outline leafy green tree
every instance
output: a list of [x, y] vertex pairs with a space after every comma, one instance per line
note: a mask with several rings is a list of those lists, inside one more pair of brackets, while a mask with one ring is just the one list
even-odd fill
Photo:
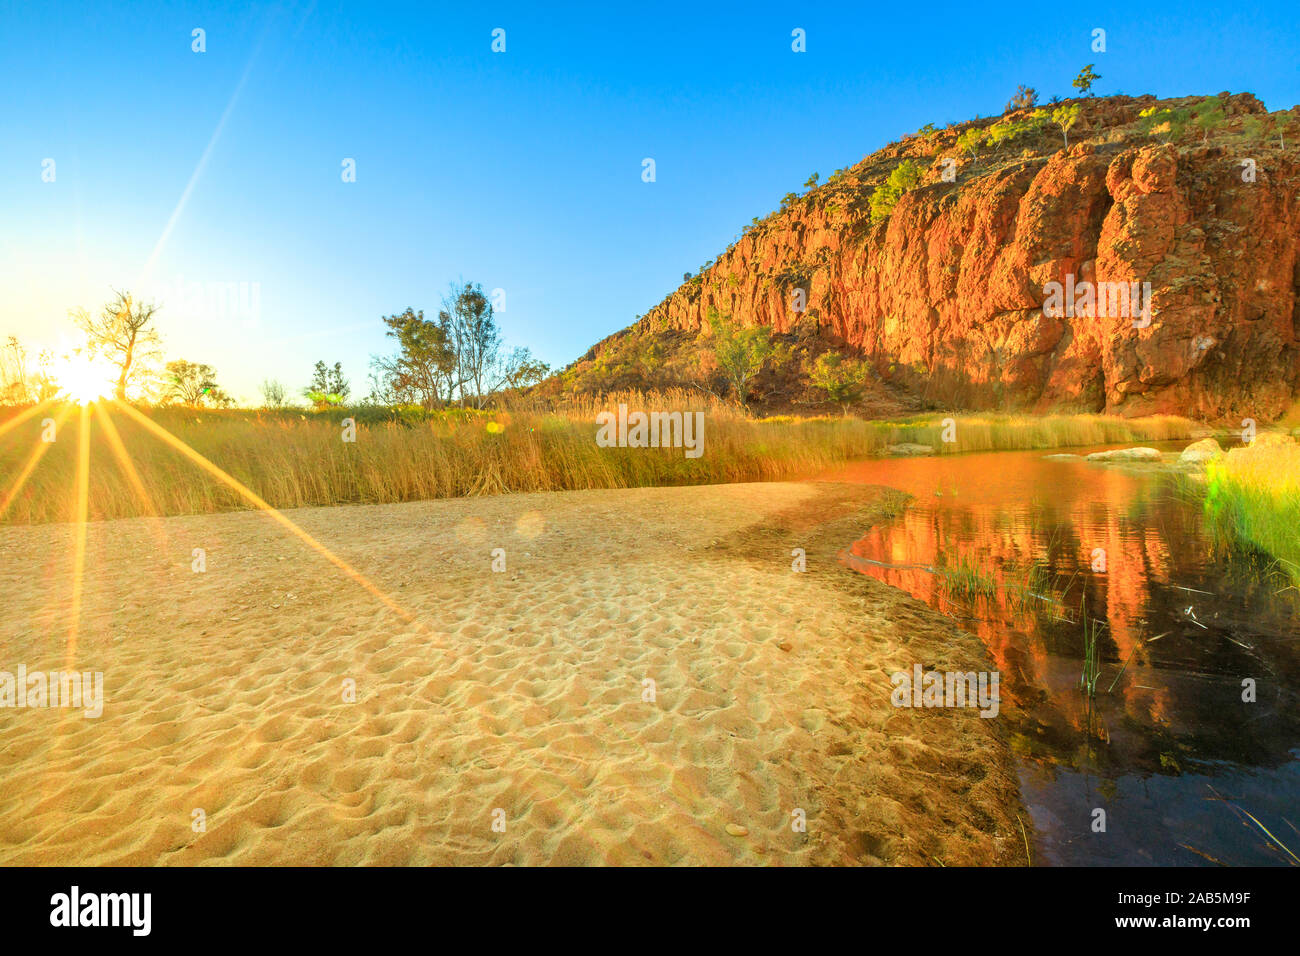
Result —
[[815, 188], [818, 184], [820, 178], [818, 173], [814, 172], [805, 183], [804, 186], [809, 189]]
[[1093, 71], [1093, 64], [1087, 64], [1080, 72], [1072, 82], [1072, 86], [1079, 90], [1083, 95], [1091, 95], [1090, 91], [1094, 83], [1103, 77]]
[[388, 389], [401, 404], [418, 404], [427, 409], [437, 407], [445, 396], [450, 401], [455, 380], [456, 354], [449, 340], [449, 330], [444, 324], [424, 318], [423, 312], [408, 308], [404, 313], [382, 318], [388, 329], [386, 335], [397, 340], [400, 352], [394, 357], [373, 359], [372, 365], [377, 375], [383, 379]]
[[871, 218], [874, 223], [888, 217], [899, 199], [906, 192], [914, 189], [921, 184], [923, 173], [919, 165], [910, 159], [906, 159], [892, 170], [885, 182], [876, 188], [870, 199]]
[[506, 357], [500, 372], [500, 384], [510, 388], [522, 388], [537, 384], [544, 380], [550, 372], [549, 365], [534, 358], [528, 348], [516, 348]]
[[165, 365], [164, 382], [167, 398], [189, 406], [226, 407], [233, 404], [233, 399], [222, 390], [217, 383], [215, 370], [210, 365], [182, 360], [174, 360]]
[[1067, 106], [1059, 106], [1051, 112], [1051, 122], [1062, 129], [1065, 146], [1068, 150], [1068, 130], [1076, 124], [1080, 113], [1080, 108], [1078, 104]]
[[977, 155], [979, 149], [985, 141], [985, 134], [982, 129], [972, 128], [960, 133], [956, 141], [957, 148], [972, 158]]
[[709, 321], [712, 331], [713, 347], [719, 368], [723, 373], [734, 395], [741, 406], [747, 408], [748, 389], [752, 381], [767, 363], [780, 355], [780, 351], [772, 337], [771, 330], [763, 326], [745, 328], [712, 310], [709, 316]]
[[992, 145], [1013, 141], [1018, 138], [1036, 133], [1049, 121], [1048, 115], [1045, 110], [1037, 110], [1028, 116], [1018, 120], [1009, 118], [998, 122], [989, 127], [987, 131], [987, 141]]
[[321, 408], [345, 404], [350, 394], [350, 384], [344, 375], [340, 363], [336, 362], [332, 368], [327, 367], [324, 361], [319, 361], [315, 364], [312, 380], [303, 393], [316, 407]]
[[472, 400], [479, 409], [486, 404], [496, 386], [493, 381], [493, 372], [499, 365], [502, 346], [502, 340], [492, 304], [478, 284], [453, 285], [440, 313], [440, 322], [448, 331], [457, 359], [457, 382], [462, 406]]
[[862, 360], [847, 358], [838, 352], [828, 351], [819, 355], [810, 372], [809, 378], [812, 385], [825, 392], [829, 401], [839, 404], [846, 416], [850, 405], [861, 397], [862, 387], [868, 376], [867, 366]]
[[1197, 106], [1192, 121], [1195, 126], [1203, 132], [1203, 142], [1208, 145], [1209, 136], [1212, 131], [1222, 126], [1226, 118], [1223, 101], [1216, 97], [1207, 99]]
[[1139, 112], [1140, 126], [1144, 133], [1151, 135], [1166, 134], [1169, 142], [1181, 138], [1187, 124], [1192, 118], [1188, 110], [1181, 108], [1176, 110], [1153, 106]]

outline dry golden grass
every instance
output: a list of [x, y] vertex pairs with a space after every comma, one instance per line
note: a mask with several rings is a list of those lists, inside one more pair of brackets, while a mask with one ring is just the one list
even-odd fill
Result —
[[[777, 480], [810, 476], [837, 463], [882, 453], [887, 445], [905, 442], [932, 444], [939, 453], [1038, 448], [1189, 437], [1194, 423], [1175, 417], [1126, 420], [1094, 416], [956, 416], [956, 442], [942, 442], [944, 415], [937, 414], [890, 423], [838, 417], [755, 419], [701, 392], [622, 393], [550, 410], [526, 404], [491, 413], [415, 415], [398, 424], [381, 410], [363, 409], [326, 413], [143, 409], [143, 413], [277, 508], [354, 503], [384, 503], [499, 493]], [[91, 518], [208, 513], [247, 507], [240, 496], [119, 412], [109, 412], [140, 485], [119, 462], [97, 409], [90, 419], [89, 505]], [[0, 523], [32, 523], [75, 520], [79, 413], [73, 411], [21, 488]], [[616, 407], [622, 401], [632, 409], [702, 411], [705, 415], [702, 457], [687, 459], [682, 449], [603, 448], [596, 445], [596, 412]], [[5, 499], [40, 437], [42, 418], [60, 416], [54, 408], [0, 434], [0, 502]], [[356, 442], [343, 442], [341, 420], [349, 414], [357, 419]], [[20, 411], [2, 409], [0, 427]]]
[[1208, 463], [1206, 474], [1206, 506], [1211, 515], [1226, 523], [1237, 537], [1273, 556], [1296, 583], [1300, 584], [1300, 447], [1286, 435], [1260, 434], [1252, 444], [1231, 450], [1222, 458]]

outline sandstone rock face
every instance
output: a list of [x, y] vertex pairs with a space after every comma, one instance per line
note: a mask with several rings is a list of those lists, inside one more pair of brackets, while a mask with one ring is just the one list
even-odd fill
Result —
[[[1300, 382], [1300, 164], [1293, 137], [1254, 140], [1232, 131], [1266, 113], [1254, 96], [1241, 94], [1227, 98], [1227, 127], [1206, 146], [1195, 133], [1171, 144], [1137, 130], [1138, 110], [1157, 102], [1152, 97], [1081, 100], [1083, 113], [1069, 149], [1061, 148], [1061, 133], [980, 163], [954, 149], [956, 129], [910, 138], [863, 161], [859, 179], [817, 188], [742, 236], [705, 273], [684, 285], [640, 320], [647, 329], [706, 330], [712, 310], [784, 333], [810, 321], [871, 361], [882, 377], [917, 389], [936, 401], [962, 407], [1097, 411], [1130, 416], [1165, 412], [1215, 421], [1273, 420], [1291, 405]], [[873, 223], [864, 206], [876, 182], [905, 156], [930, 167], [922, 187], [904, 194], [887, 220]], [[1106, 303], [1053, 299], [1052, 283], [1107, 289]], [[1300, 107], [1278, 116], [1300, 134]], [[956, 168], [956, 180], [946, 182], [942, 172]], [[1249, 182], [1244, 158], [1255, 163]], [[1137, 292], [1124, 309], [1123, 292]]]

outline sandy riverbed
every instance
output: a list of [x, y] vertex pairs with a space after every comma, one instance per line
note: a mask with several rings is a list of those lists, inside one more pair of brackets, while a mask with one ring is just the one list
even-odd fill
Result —
[[[988, 667], [981, 644], [898, 591], [845, 570], [834, 557], [888, 504], [881, 490], [827, 483], [776, 483], [521, 495], [394, 505], [304, 509], [285, 513], [413, 616], [410, 622], [263, 515], [248, 513], [95, 523], [89, 527], [81, 627], [69, 650], [71, 526], [0, 527], [0, 671], [76, 668], [104, 673], [105, 710], [97, 720], [68, 709], [0, 709], [0, 864], [984, 864], [1025, 862], [1015, 779], [996, 723], [968, 710], [909, 710], [891, 706], [889, 674], [913, 667], [978, 670]], [[791, 571], [793, 547], [807, 549], [808, 573]], [[491, 571], [495, 547], [505, 550], [506, 572]], [[206, 554], [206, 572], [191, 570], [196, 547]], [[795, 809], [806, 815], [807, 832], [791, 830]], [[343, 699], [348, 679], [356, 682], [356, 702]], [[205, 832], [194, 831], [195, 809], [204, 812]]]

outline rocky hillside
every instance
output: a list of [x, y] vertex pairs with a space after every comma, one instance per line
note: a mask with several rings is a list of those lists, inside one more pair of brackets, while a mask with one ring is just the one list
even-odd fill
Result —
[[[1089, 410], [1126, 415], [1180, 413], [1208, 420], [1273, 419], [1292, 405], [1300, 378], [1300, 107], [1270, 115], [1253, 95], [1224, 93], [1217, 98], [1086, 97], [918, 133], [873, 154], [755, 222], [713, 262], [624, 331], [604, 341], [563, 374], [568, 387], [590, 386], [601, 368], [672, 368], [680, 376], [709, 377], [698, 357], [717, 315], [793, 338], [861, 354], [875, 370], [880, 387], [932, 407]], [[1074, 124], [1064, 131], [1052, 113], [1078, 106]], [[795, 388], [797, 375], [787, 370], [785, 386]]]

